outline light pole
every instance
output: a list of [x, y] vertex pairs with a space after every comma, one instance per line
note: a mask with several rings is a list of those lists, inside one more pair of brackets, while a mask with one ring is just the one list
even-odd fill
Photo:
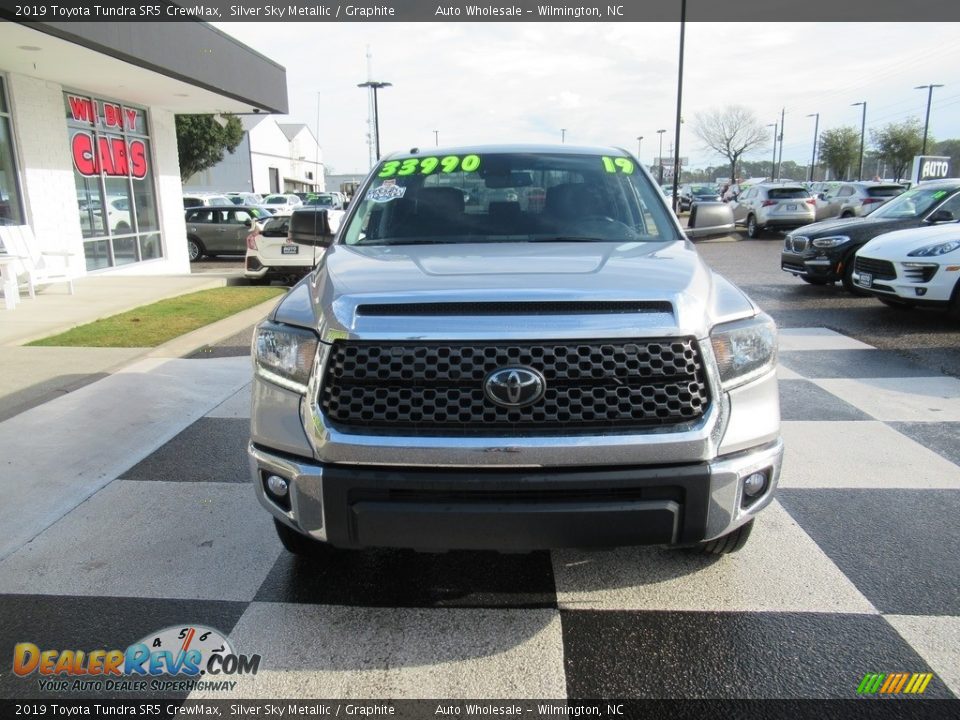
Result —
[[435, 146], [438, 147], [439, 145], [439, 131], [437, 130], [433, 130], [433, 132], [435, 136]]
[[850, 106], [862, 106], [862, 122], [861, 127], [860, 150], [858, 177], [858, 181], [862, 181], [863, 169], [864, 149], [865, 127], [865, 120], [867, 105], [865, 101], [854, 103]]
[[639, 136], [637, 137], [638, 143], [638, 151], [637, 156], [639, 161], [641, 154], [641, 145], [643, 138], [643, 136]]
[[681, 171], [680, 162], [680, 142], [682, 118], [682, 97], [685, 31], [686, 9], [686, 0], [681, 0], [681, 9], [678, 72], [675, 139], [673, 155], [674, 166], [672, 190], [672, 208], [676, 214], [678, 210], [678, 185]]
[[381, 82], [369, 80], [368, 82], [358, 84], [357, 87], [364, 87], [368, 88], [372, 91], [374, 110], [374, 143], [375, 159], [378, 161], [380, 157], [379, 121], [377, 91], [382, 88], [391, 87], [393, 83], [385, 82]]
[[777, 139], [778, 123], [773, 123], [766, 126], [774, 128], [773, 141], [773, 154], [771, 168], [771, 181], [775, 180], [774, 179], [774, 173], [776, 164], [777, 150]]
[[776, 178], [779, 182], [781, 174], [783, 143], [783, 136], [785, 128], [785, 106], [782, 110], [779, 131], [779, 141], [780, 145], [779, 154], [777, 162], [776, 174]]
[[659, 155], [658, 159], [659, 167], [659, 175], [658, 184], [663, 185], [663, 174], [664, 170], [663, 166], [662, 149], [663, 133], [665, 133], [667, 129], [661, 129], [657, 131], [659, 138]]
[[810, 170], [809, 177], [809, 181], [812, 182], [814, 175], [814, 169], [816, 161], [816, 157], [818, 137], [819, 113], [812, 113], [814, 114], [809, 114], [805, 117], [815, 117], [815, 126]]
[[561, 143], [565, 143], [565, 138], [566, 130], [565, 128], [561, 128]]
[[926, 108], [926, 114], [924, 128], [922, 155], [926, 155], [929, 122], [933, 89], [943, 87], [943, 84], [929, 84], [931, 85], [916, 86], [915, 89], [928, 89], [928, 96]]

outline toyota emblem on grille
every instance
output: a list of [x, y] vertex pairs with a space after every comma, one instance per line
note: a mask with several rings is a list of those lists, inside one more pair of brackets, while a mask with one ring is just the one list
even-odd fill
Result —
[[544, 378], [540, 372], [528, 367], [508, 367], [493, 371], [486, 378], [484, 382], [484, 393], [494, 403], [501, 406], [511, 408], [529, 405], [543, 398], [546, 386]]

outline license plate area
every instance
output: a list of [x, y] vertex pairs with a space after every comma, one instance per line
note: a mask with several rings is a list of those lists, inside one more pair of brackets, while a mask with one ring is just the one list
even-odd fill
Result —
[[281, 254], [286, 255], [294, 255], [299, 254], [299, 245], [292, 244], [294, 245], [283, 245], [281, 249]]
[[788, 204], [786, 207], [787, 211], [797, 211], [797, 205], [795, 204]]
[[872, 273], [867, 273], [862, 272], [858, 274], [857, 284], [868, 288], [872, 286]]

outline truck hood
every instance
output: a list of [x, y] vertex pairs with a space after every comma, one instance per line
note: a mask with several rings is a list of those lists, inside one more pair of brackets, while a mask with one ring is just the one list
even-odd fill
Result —
[[[705, 336], [713, 324], [754, 315], [757, 307], [738, 289], [705, 265], [690, 242], [679, 241], [667, 243], [631, 242], [497, 243], [352, 247], [337, 244], [326, 251], [321, 267], [292, 290], [275, 315], [277, 321], [317, 328], [323, 338], [419, 339], [433, 337], [483, 338], [546, 337], [622, 337], [652, 334]], [[583, 303], [612, 301], [662, 307], [635, 312], [578, 310], [574, 313], [503, 310], [504, 303]], [[422, 304], [417, 314], [393, 312], [391, 306]], [[500, 303], [500, 311], [490, 314], [481, 303]], [[423, 311], [423, 303], [430, 303], [429, 315]]]

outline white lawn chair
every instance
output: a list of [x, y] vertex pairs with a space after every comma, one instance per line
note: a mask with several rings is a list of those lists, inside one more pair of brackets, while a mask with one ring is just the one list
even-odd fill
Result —
[[[19, 262], [14, 265], [19, 283], [27, 286], [30, 298], [34, 298], [39, 286], [62, 282], [68, 283], [69, 294], [74, 295], [73, 277], [69, 265], [69, 258], [78, 255], [74, 252], [64, 251], [41, 250], [38, 246], [30, 226], [26, 225], [18, 226], [0, 226], [0, 241], [8, 254], [19, 256]], [[62, 258], [59, 264], [50, 262], [48, 258]]]

